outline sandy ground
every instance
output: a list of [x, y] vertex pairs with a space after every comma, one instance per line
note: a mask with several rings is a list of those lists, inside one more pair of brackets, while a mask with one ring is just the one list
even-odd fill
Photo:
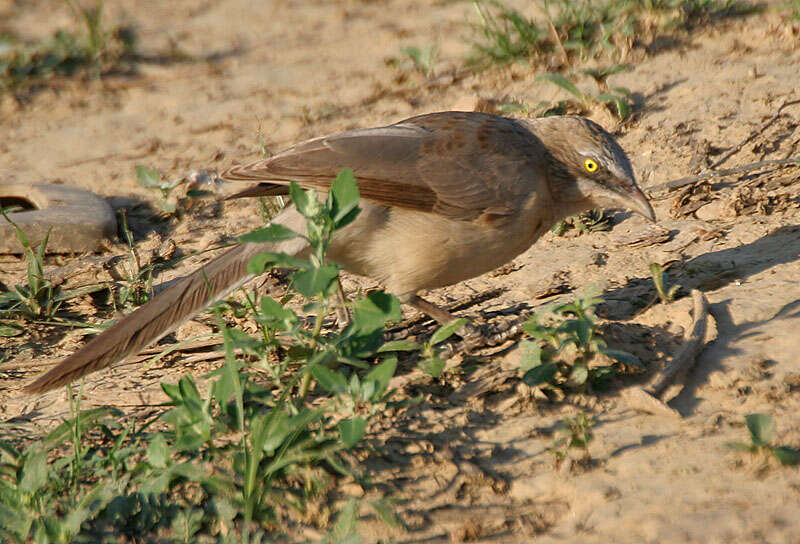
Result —
[[[432, 300], [448, 305], [489, 293], [458, 313], [474, 319], [552, 301], [536, 299], [556, 276], [569, 296], [590, 284], [603, 285], [606, 303], [600, 307], [614, 345], [631, 350], [652, 366], [673, 354], [690, 319], [689, 288], [703, 289], [710, 302], [719, 337], [702, 352], [683, 392], [671, 403], [682, 419], [635, 413], [615, 394], [599, 397], [591, 466], [558, 469], [549, 450], [556, 422], [578, 412], [579, 407], [534, 403], [512, 377], [513, 352], [478, 356], [449, 387], [420, 387], [425, 403], [376, 425], [373, 441], [391, 456], [368, 461], [379, 490], [403, 501], [398, 508], [409, 530], [388, 529], [369, 519], [363, 523], [365, 541], [423, 542], [575, 542], [800, 542], [800, 475], [796, 469], [726, 451], [724, 442], [745, 439], [744, 415], [759, 411], [774, 416], [778, 425], [776, 443], [800, 448], [800, 281], [800, 168], [783, 168], [723, 178], [694, 212], [671, 199], [655, 202], [664, 236], [644, 248], [625, 245], [647, 227], [641, 218], [616, 213], [614, 231], [571, 237], [549, 235], [503, 270], [431, 294]], [[276, 151], [299, 140], [347, 128], [374, 126], [424, 112], [472, 107], [480, 97], [534, 102], [563, 98], [552, 85], [536, 81], [532, 68], [521, 64], [461, 78], [450, 75], [461, 64], [474, 11], [469, 3], [405, 1], [273, 1], [256, 8], [244, 0], [150, 2], [106, 2], [108, 20], [136, 28], [141, 53], [156, 59], [175, 43], [191, 61], [139, 62], [137, 76], [111, 76], [99, 81], [63, 81], [20, 104], [9, 96], [0, 97], [0, 182], [55, 181], [96, 191], [116, 207], [130, 210], [131, 224], [144, 249], [172, 239], [183, 253], [212, 247], [261, 223], [253, 204], [236, 203], [171, 222], [152, 222], [157, 196], [136, 184], [134, 166], [144, 164], [174, 179], [194, 171], [212, 171], [260, 156], [259, 129], [268, 150]], [[611, 77], [610, 84], [631, 89], [636, 103], [634, 120], [620, 127], [602, 110], [592, 116], [618, 134], [644, 187], [696, 173], [755, 130], [800, 89], [800, 26], [774, 10], [700, 28], [675, 40], [654, 42], [631, 53], [632, 70]], [[82, 343], [79, 332], [54, 332], [42, 326], [24, 337], [0, 341], [10, 355], [2, 367], [0, 414], [17, 433], [34, 433], [68, 412], [63, 392], [27, 399], [16, 391], [30, 376]], [[86, 380], [84, 404], [114, 404], [132, 412], [164, 400], [157, 383], [190, 371], [199, 375], [216, 363], [173, 358], [146, 368], [131, 364]], [[800, 106], [793, 106], [722, 166], [800, 155]], [[1, 25], [24, 38], [35, 39], [72, 23], [68, 10], [43, 1], [20, 2], [0, 1]], [[386, 63], [405, 46], [438, 43], [442, 53], [433, 85]], [[679, 301], [642, 310], [655, 296], [647, 265], [652, 262], [677, 262], [669, 277], [683, 286]], [[0, 256], [0, 280], [13, 284], [23, 269], [18, 258]], [[194, 257], [160, 278], [169, 279], [197, 265]], [[187, 337], [209, 327], [192, 322], [177, 337]], [[56, 257], [51, 265], [67, 265], [75, 259]], [[123, 252], [116, 244], [106, 256]]]

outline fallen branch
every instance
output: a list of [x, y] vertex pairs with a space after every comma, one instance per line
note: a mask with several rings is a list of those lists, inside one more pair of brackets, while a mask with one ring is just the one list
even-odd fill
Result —
[[683, 345], [677, 355], [658, 372], [644, 385], [626, 389], [622, 395], [628, 407], [652, 413], [659, 413], [681, 417], [679, 413], [670, 407], [666, 403], [675, 398], [684, 387], [682, 380], [696, 363], [698, 356], [706, 344], [706, 337], [709, 326], [710, 315], [708, 309], [708, 302], [705, 296], [698, 290], [692, 290], [691, 294], [693, 301], [693, 322], [687, 334]]

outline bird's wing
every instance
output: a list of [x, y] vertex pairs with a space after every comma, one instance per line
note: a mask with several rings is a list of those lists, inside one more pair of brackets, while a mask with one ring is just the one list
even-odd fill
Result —
[[267, 182], [234, 196], [250, 196], [281, 193], [286, 190], [275, 187], [293, 181], [306, 188], [327, 189], [340, 170], [346, 167], [353, 169], [362, 198], [382, 204], [441, 214], [454, 219], [470, 220], [487, 213], [499, 215], [512, 213], [530, 192], [532, 183], [543, 176], [545, 167], [544, 148], [532, 133], [513, 120], [486, 114], [463, 112], [445, 112], [414, 117], [386, 127], [349, 131], [304, 142], [268, 159], [229, 169], [220, 176], [227, 180]]

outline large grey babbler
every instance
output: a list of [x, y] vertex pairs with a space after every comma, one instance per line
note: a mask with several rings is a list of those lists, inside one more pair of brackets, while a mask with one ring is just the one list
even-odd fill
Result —
[[[417, 296], [419, 291], [454, 284], [500, 267], [528, 248], [555, 223], [569, 215], [595, 208], [627, 208], [654, 221], [654, 211], [636, 182], [627, 155], [608, 132], [592, 121], [574, 116], [516, 119], [474, 112], [442, 112], [414, 117], [386, 127], [348, 131], [303, 142], [270, 158], [230, 169], [220, 176], [226, 180], [259, 182], [239, 196], [287, 194], [289, 181], [324, 192], [341, 169], [351, 167], [359, 184], [362, 211], [355, 221], [334, 235], [327, 257], [351, 272], [376, 279], [403, 301], [444, 323], [453, 316]], [[268, 250], [300, 255], [309, 248], [301, 238], [279, 243], [240, 244], [176, 283], [99, 335], [25, 388], [31, 393], [49, 390], [115, 363], [159, 339], [212, 302], [248, 280], [247, 264], [252, 256]], [[274, 222], [304, 233], [305, 219], [290, 205], [274, 218]]]

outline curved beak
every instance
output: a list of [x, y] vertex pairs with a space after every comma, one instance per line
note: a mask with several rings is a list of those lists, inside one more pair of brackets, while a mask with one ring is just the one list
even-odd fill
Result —
[[656, 223], [656, 218], [655, 213], [648, 199], [642, 190], [636, 187], [629, 195], [627, 206], [630, 210], [643, 216], [651, 222]]

